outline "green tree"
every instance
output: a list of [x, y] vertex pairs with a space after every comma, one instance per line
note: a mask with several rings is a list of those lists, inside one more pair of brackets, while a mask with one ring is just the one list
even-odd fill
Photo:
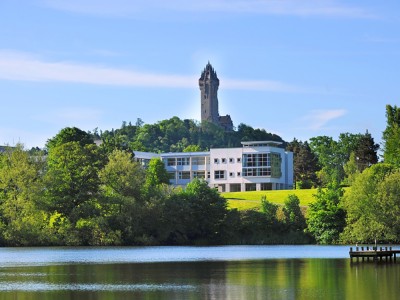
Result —
[[43, 165], [44, 157], [39, 153], [32, 157], [24, 150], [22, 145], [18, 145], [14, 148], [10, 148], [4, 153], [0, 155], [0, 214], [1, 218], [0, 225], [3, 242], [7, 245], [14, 246], [43, 245], [49, 244], [52, 242], [50, 233], [48, 229], [48, 215], [42, 210], [38, 204], [42, 194], [43, 187], [42, 175], [44, 170]]
[[67, 127], [63, 129], [62, 129], [56, 136], [48, 140], [46, 144], [46, 148], [49, 149], [71, 142], [77, 142], [80, 146], [84, 146], [90, 144], [94, 144], [93, 138], [89, 133], [85, 132], [78, 128], [74, 127]]
[[[109, 155], [107, 164], [104, 167], [99, 173], [99, 177], [101, 181], [103, 193], [109, 198], [114, 199], [119, 202], [124, 200], [126, 198], [130, 198], [136, 201], [141, 201], [142, 195], [142, 187], [145, 181], [145, 171], [139, 163], [132, 161], [131, 155], [125, 151], [119, 150], [115, 150]], [[119, 206], [118, 211], [121, 212], [122, 210]]]
[[325, 186], [332, 182], [341, 183], [345, 178], [346, 174], [344, 168], [350, 158], [351, 153], [355, 153], [355, 155], [357, 166], [360, 172], [367, 167], [377, 162], [377, 157], [376, 155], [378, 147], [374, 142], [368, 131], [364, 134], [341, 133], [337, 142], [330, 137], [324, 136], [315, 137], [310, 139], [310, 146], [313, 153], [318, 157], [318, 161], [321, 169], [318, 173], [319, 178], [323, 184]]
[[334, 244], [339, 242], [339, 238], [345, 226], [345, 218], [346, 214], [341, 205], [341, 199], [343, 195], [343, 189], [336, 183], [330, 183], [326, 189], [319, 188], [316, 196], [316, 201], [309, 206], [307, 222], [307, 229], [319, 244]]
[[199, 145], [195, 145], [191, 144], [193, 145], [189, 145], [183, 149], [183, 152], [200, 152], [201, 150], [200, 146]]
[[288, 196], [284, 203], [283, 211], [285, 218], [285, 222], [291, 231], [298, 231], [303, 232], [306, 227], [306, 221], [300, 207], [300, 201], [298, 197], [296, 195], [293, 194]]
[[347, 213], [347, 224], [341, 239], [347, 242], [372, 242], [376, 239], [381, 240], [385, 240], [387, 236], [392, 230], [392, 226], [388, 226], [386, 222], [394, 219], [384, 214], [389, 210], [396, 210], [396, 207], [387, 204], [385, 197], [378, 196], [383, 194], [382, 182], [384, 182], [386, 177], [393, 173], [393, 166], [386, 164], [375, 164], [361, 173], [356, 179], [349, 191], [347, 191], [343, 199], [343, 205]]
[[382, 137], [383, 141], [383, 158], [385, 163], [391, 164], [398, 168], [400, 167], [400, 109], [396, 106], [386, 105], [386, 111], [387, 125]]
[[360, 137], [354, 151], [358, 170], [361, 172], [372, 165], [378, 163], [378, 157], [377, 152], [379, 149], [379, 145], [375, 143], [370, 133], [367, 130], [366, 133], [360, 136]]
[[146, 171], [146, 180], [145, 185], [148, 187], [153, 187], [157, 186], [161, 184], [169, 184], [169, 177], [168, 173], [165, 168], [165, 166], [162, 160], [158, 158], [152, 158], [150, 161]]
[[49, 148], [47, 172], [45, 177], [47, 189], [46, 194], [49, 204], [50, 209], [60, 213], [74, 224], [81, 218], [92, 216], [97, 211], [96, 206], [97, 196], [98, 198], [99, 180], [98, 173], [102, 165], [102, 161], [100, 156], [98, 147], [93, 144], [88, 144], [82, 145], [76, 141], [61, 144], [57, 146]]
[[354, 182], [356, 178], [360, 173], [357, 163], [355, 154], [353, 151], [350, 156], [349, 161], [344, 165], [344, 169], [346, 177], [345, 178], [343, 182], [343, 184], [351, 186]]
[[340, 155], [338, 143], [330, 137], [326, 136], [319, 136], [310, 139], [310, 147], [313, 153], [317, 156], [319, 164], [321, 168], [317, 174], [321, 183], [325, 186], [334, 181], [339, 183], [342, 179], [342, 173], [344, 173], [343, 169], [342, 160]]
[[287, 145], [286, 150], [294, 153], [294, 160], [293, 164], [294, 172], [294, 179], [297, 189], [310, 188], [318, 185], [318, 181], [317, 174], [320, 168], [318, 164], [318, 159], [314, 153], [312, 152], [308, 142], [303, 142], [295, 139]]
[[218, 192], [214, 189], [209, 188], [206, 182], [202, 180], [196, 179], [187, 185], [186, 189], [179, 193], [174, 194], [166, 200], [163, 210], [163, 221], [164, 227], [168, 232], [167, 242], [171, 244], [201, 244], [218, 243], [224, 239], [224, 231], [225, 219], [228, 213], [226, 199], [220, 196]]
[[397, 243], [400, 241], [400, 171], [396, 169], [396, 172], [388, 175], [378, 186], [377, 197], [377, 201], [381, 210], [383, 217], [383, 222], [385, 229], [384, 233], [382, 237], [382, 241], [389, 241]]
[[271, 202], [267, 200], [266, 196], [262, 196], [261, 203], [261, 209], [262, 211], [265, 215], [268, 222], [268, 223], [272, 224], [276, 222], [277, 222], [277, 217], [278, 205]]

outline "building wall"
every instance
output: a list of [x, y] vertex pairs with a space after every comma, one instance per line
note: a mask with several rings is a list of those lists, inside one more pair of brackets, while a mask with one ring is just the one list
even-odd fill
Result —
[[[273, 190], [288, 189], [293, 189], [293, 153], [289, 152], [285, 152], [283, 148], [268, 146], [253, 146], [251, 147], [215, 149], [211, 149], [210, 154], [210, 178], [209, 182], [210, 186], [218, 188], [222, 192], [237, 191], [240, 184], [240, 191], [253, 190], [265, 190], [269, 189]], [[251, 154], [270, 158], [271, 154], [280, 160], [278, 167], [280, 172], [279, 176], [274, 175], [258, 174], [246, 174], [249, 169], [252, 171], [266, 172], [271, 170], [272, 166], [265, 161], [263, 166], [261, 166], [262, 162], [257, 162], [259, 165], [249, 166], [245, 159]]]
[[167, 171], [170, 175], [170, 183], [176, 186], [185, 186], [196, 177], [201, 179], [208, 180], [209, 164], [209, 152], [190, 152], [186, 153], [166, 153], [160, 155], [165, 165]]
[[153, 157], [158, 157], [163, 160], [167, 171], [170, 175], [170, 184], [177, 186], [185, 186], [196, 177], [204, 179], [208, 182], [210, 187], [215, 187], [221, 192], [255, 190], [270, 190], [293, 189], [293, 153], [278, 147], [280, 143], [272, 142], [264, 142], [260, 144], [253, 144], [250, 142], [245, 144], [243, 148], [230, 148], [212, 149], [208, 152], [170, 153], [159, 154], [140, 152], [135, 152], [135, 158], [145, 166], [149, 159]]

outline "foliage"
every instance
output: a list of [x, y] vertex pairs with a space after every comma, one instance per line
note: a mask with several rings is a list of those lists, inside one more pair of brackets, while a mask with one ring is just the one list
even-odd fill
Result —
[[96, 210], [96, 195], [98, 195], [99, 183], [98, 173], [101, 167], [101, 162], [97, 146], [93, 144], [87, 144], [82, 146], [79, 142], [74, 141], [65, 143], [49, 149], [47, 172], [45, 178], [47, 188], [46, 193], [49, 207], [53, 210], [60, 213], [71, 220], [73, 224], [82, 217], [90, 217]]
[[386, 105], [386, 111], [387, 125], [382, 137], [383, 141], [383, 158], [385, 163], [391, 164], [399, 168], [400, 166], [400, 109], [396, 106]]
[[357, 163], [355, 154], [353, 151], [350, 156], [349, 160], [344, 166], [345, 176], [346, 176], [343, 182], [345, 185], [350, 186], [353, 184], [356, 178], [360, 173]]
[[299, 206], [300, 202], [299, 198], [296, 195], [292, 194], [288, 196], [288, 197], [285, 201], [283, 209], [283, 211], [285, 218], [285, 222], [291, 231], [299, 231], [303, 232], [306, 227], [306, 221], [304, 216]]
[[[242, 141], [272, 140], [283, 142], [279, 136], [240, 123], [236, 131], [226, 132], [219, 126], [206, 122], [198, 123], [192, 120], [181, 120], [177, 117], [147, 125], [139, 118], [134, 125], [124, 122], [119, 130], [86, 132], [74, 127], [64, 128], [46, 143], [47, 158], [37, 147], [25, 152], [21, 144], [0, 154], [0, 245], [17, 246], [24, 245], [153, 245], [176, 244], [182, 245], [205, 244], [247, 244], [308, 243], [310, 233], [318, 243], [337, 243], [345, 224], [347, 210], [347, 227], [341, 235], [342, 241], [370, 241], [375, 238], [385, 241], [399, 241], [400, 227], [400, 187], [400, 174], [395, 170], [399, 165], [399, 109], [387, 106], [388, 126], [384, 133], [385, 148], [384, 159], [392, 165], [376, 164], [378, 148], [370, 134], [340, 134], [338, 141], [326, 136], [312, 138], [309, 143], [295, 140], [287, 145], [287, 149], [294, 152], [294, 165], [297, 187], [302, 188], [324, 184], [326, 189], [318, 189], [315, 200], [312, 195], [316, 190], [260, 191], [219, 194], [215, 189], [210, 189], [205, 181], [195, 180], [184, 189], [168, 187], [168, 175], [160, 159], [152, 160], [146, 171], [133, 158], [133, 150], [154, 152], [203, 151], [217, 147], [240, 147]], [[342, 204], [341, 200], [344, 190], [339, 187], [339, 182], [352, 185]], [[93, 139], [102, 139], [101, 147], [96, 146]], [[306, 224], [304, 210], [309, 206]]]
[[317, 172], [320, 168], [318, 164], [318, 159], [314, 153], [312, 152], [308, 142], [303, 142], [295, 139], [287, 145], [286, 150], [293, 152], [294, 156], [293, 166], [294, 170], [294, 179], [297, 189], [308, 189], [317, 186], [318, 184]]
[[345, 178], [345, 172], [344, 167], [350, 159], [351, 153], [355, 153], [356, 163], [357, 167], [360, 172], [371, 165], [377, 163], [377, 151], [379, 147], [368, 132], [364, 134], [359, 134], [341, 133], [337, 142], [332, 137], [322, 136], [315, 137], [310, 139], [310, 146], [313, 153], [318, 157], [318, 161], [321, 169], [317, 174], [324, 187], [333, 182], [340, 184]]
[[117, 238], [119, 233], [121, 239], [126, 242], [132, 243], [139, 228], [140, 219], [138, 218], [137, 214], [143, 201], [143, 187], [145, 180], [145, 172], [139, 163], [132, 161], [130, 154], [125, 151], [119, 150], [115, 150], [108, 156], [108, 162], [103, 169], [99, 171], [99, 177], [101, 182], [102, 202], [103, 220]]
[[263, 213], [264, 213], [266, 218], [269, 223], [273, 223], [277, 221], [277, 215], [278, 205], [268, 201], [265, 195], [264, 195], [261, 200], [261, 209]]
[[379, 149], [379, 145], [375, 143], [370, 133], [367, 130], [364, 135], [361, 135], [359, 139], [356, 147], [354, 150], [358, 171], [361, 172], [372, 165], [378, 163], [378, 157], [377, 152]]
[[146, 179], [145, 183], [147, 187], [152, 187], [157, 186], [161, 184], [169, 184], [169, 176], [165, 168], [165, 166], [163, 162], [158, 158], [154, 158], [150, 160], [150, 161], [146, 171]]
[[244, 124], [240, 124], [237, 131], [227, 132], [222, 128], [210, 122], [205, 122], [199, 123], [193, 120], [182, 120], [177, 117], [173, 117], [154, 124], [145, 124], [141, 121], [135, 125], [123, 123], [120, 129], [102, 132], [100, 135], [103, 142], [102, 146], [108, 154], [115, 149], [125, 150], [146, 151], [157, 153], [162, 152], [182, 152], [205, 151], [211, 148], [224, 147], [241, 147], [241, 141], [256, 140], [268, 140], [283, 141], [280, 137], [276, 135], [268, 133], [264, 130], [258, 129], [254, 129], [250, 126]]
[[320, 180], [324, 186], [334, 181], [337, 182], [341, 182], [341, 157], [339, 154], [339, 148], [338, 143], [332, 137], [324, 136], [319, 136], [310, 139], [310, 147], [313, 153], [318, 157], [318, 161], [320, 165], [321, 169], [317, 174]]
[[49, 149], [71, 142], [76, 142], [82, 147], [86, 145], [93, 144], [93, 140], [92, 136], [88, 133], [85, 132], [78, 128], [74, 127], [67, 127], [63, 129], [56, 135], [56, 136], [48, 140], [46, 144], [46, 148]]
[[239, 225], [236, 229], [237, 238], [240, 244], [275, 244], [284, 243], [284, 236], [278, 222], [273, 222], [271, 223], [269, 219], [264, 213], [252, 210], [246, 210], [239, 213], [240, 219]]
[[211, 242], [216, 242], [223, 236], [222, 231], [224, 221], [228, 211], [227, 208], [226, 200], [220, 196], [216, 190], [209, 187], [205, 181], [196, 179], [187, 185], [186, 189], [179, 193], [173, 195], [166, 200], [163, 216], [166, 226], [169, 226], [169, 231], [168, 242], [173, 244], [190, 243], [200, 244], [206, 241]]
[[307, 218], [307, 230], [319, 244], [334, 244], [339, 242], [339, 237], [345, 226], [345, 217], [346, 215], [344, 210], [341, 206], [341, 199], [343, 195], [343, 189], [336, 183], [332, 183], [324, 190], [320, 188], [315, 196], [316, 197], [316, 201], [310, 205]]
[[379, 163], [367, 169], [357, 177], [353, 185], [344, 198], [344, 207], [347, 212], [347, 225], [341, 238], [346, 242], [373, 242], [376, 238], [380, 241], [399, 241], [399, 224], [396, 215], [398, 208], [397, 200], [400, 196], [398, 188], [395, 186], [399, 178], [399, 173], [394, 171], [394, 169], [391, 165]]
[[43, 157], [38, 155], [32, 158], [23, 149], [23, 145], [18, 145], [13, 149], [9, 149], [4, 153], [0, 155], [0, 228], [1, 238], [4, 244], [9, 245], [27, 246], [28, 245], [41, 245], [50, 243], [48, 230], [46, 232], [47, 224], [47, 217], [46, 213], [40, 210], [37, 205], [41, 196], [41, 192], [43, 187], [42, 175], [43, 169]]
[[139, 163], [133, 162], [129, 153], [119, 150], [114, 150], [108, 157], [108, 161], [102, 170], [99, 171], [99, 176], [102, 185], [101, 187], [104, 194], [112, 203], [114, 199], [124, 202], [123, 199], [130, 198], [137, 200], [141, 200], [141, 191], [144, 180], [145, 172]]

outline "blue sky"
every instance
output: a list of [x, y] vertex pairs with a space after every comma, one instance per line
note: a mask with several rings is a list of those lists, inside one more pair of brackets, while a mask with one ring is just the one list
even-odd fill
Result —
[[377, 142], [381, 142], [382, 132], [386, 127], [385, 104], [400, 105], [399, 75], [400, 69], [400, 2], [392, 0], [385, 1], [303, 0], [213, 0], [194, 1], [174, 0], [112, 0], [0, 0], [0, 145], [21, 142], [28, 148], [35, 146], [43, 147], [46, 141], [64, 127], [75, 126], [84, 130], [120, 128], [122, 121], [135, 122], [138, 117], [148, 124], [176, 116], [182, 119], [200, 119], [200, 93], [197, 79], [209, 60], [217, 72], [220, 82], [219, 99], [221, 115], [230, 114], [235, 126], [244, 123], [279, 135], [289, 142], [295, 137], [303, 141], [315, 136], [326, 135], [336, 139], [342, 132], [363, 133], [368, 130]]

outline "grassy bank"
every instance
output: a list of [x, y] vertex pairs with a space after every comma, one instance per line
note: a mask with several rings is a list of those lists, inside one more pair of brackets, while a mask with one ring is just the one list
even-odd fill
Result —
[[288, 190], [266, 191], [237, 192], [222, 193], [221, 195], [228, 200], [229, 208], [236, 208], [240, 210], [253, 209], [259, 209], [261, 205], [261, 200], [262, 196], [266, 196], [267, 200], [276, 204], [283, 205], [285, 200], [289, 197], [287, 196], [293, 194], [299, 198], [300, 202], [300, 206], [307, 206], [311, 203], [315, 201], [314, 195], [317, 193], [317, 189], [309, 189], [305, 190]]

